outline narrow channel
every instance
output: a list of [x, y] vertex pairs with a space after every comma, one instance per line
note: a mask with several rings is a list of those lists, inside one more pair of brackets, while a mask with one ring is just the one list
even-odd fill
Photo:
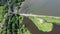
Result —
[[43, 32], [39, 30], [36, 26], [29, 18], [25, 17], [24, 18], [23, 23], [27, 25], [26, 26], [31, 33], [32, 34], [60, 34], [60, 25], [58, 25], [54, 24], [53, 31], [49, 32]]

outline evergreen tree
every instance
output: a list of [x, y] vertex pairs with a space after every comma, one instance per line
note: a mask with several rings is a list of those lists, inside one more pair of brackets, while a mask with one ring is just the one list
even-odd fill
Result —
[[[15, 10], [13, 10], [15, 5], [15, 7], [17, 7], [16, 11], [18, 8], [19, 7], [20, 7], [22, 0], [5, 0], [7, 1], [3, 1], [7, 3], [3, 4], [5, 7], [5, 8], [2, 13], [3, 13], [2, 17], [3, 15], [4, 26], [3, 26], [1, 34], [18, 34], [18, 30], [20, 30], [19, 25], [20, 27], [19, 23], [20, 25], [20, 20], [19, 22], [20, 18], [19, 19], [20, 15], [18, 15], [18, 10], [16, 14], [12, 12]], [[19, 32], [19, 34], [20, 34], [20, 33]]]

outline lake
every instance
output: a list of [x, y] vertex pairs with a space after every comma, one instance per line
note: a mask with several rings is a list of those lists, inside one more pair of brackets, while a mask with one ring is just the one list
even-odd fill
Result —
[[55, 16], [60, 16], [59, 13], [60, 15], [60, 0], [32, 0], [25, 2], [24, 5], [21, 10], [23, 11], [20, 13], [31, 14], [29, 13], [33, 14], [42, 15]]

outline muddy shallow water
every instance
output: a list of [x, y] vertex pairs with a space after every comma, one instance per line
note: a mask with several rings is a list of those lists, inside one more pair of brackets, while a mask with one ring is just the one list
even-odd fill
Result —
[[26, 26], [31, 33], [32, 34], [60, 34], [60, 25], [58, 25], [54, 24], [54, 27], [52, 32], [44, 32], [40, 31], [32, 21], [26, 17], [24, 17], [23, 23], [27, 25]]

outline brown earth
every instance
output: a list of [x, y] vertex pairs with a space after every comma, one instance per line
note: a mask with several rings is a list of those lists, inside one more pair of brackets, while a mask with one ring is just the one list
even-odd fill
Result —
[[25, 17], [24, 18], [23, 23], [27, 25], [26, 26], [31, 33], [32, 34], [60, 34], [60, 25], [58, 25], [54, 24], [54, 27], [52, 32], [43, 32], [39, 30], [36, 26], [29, 18]]

